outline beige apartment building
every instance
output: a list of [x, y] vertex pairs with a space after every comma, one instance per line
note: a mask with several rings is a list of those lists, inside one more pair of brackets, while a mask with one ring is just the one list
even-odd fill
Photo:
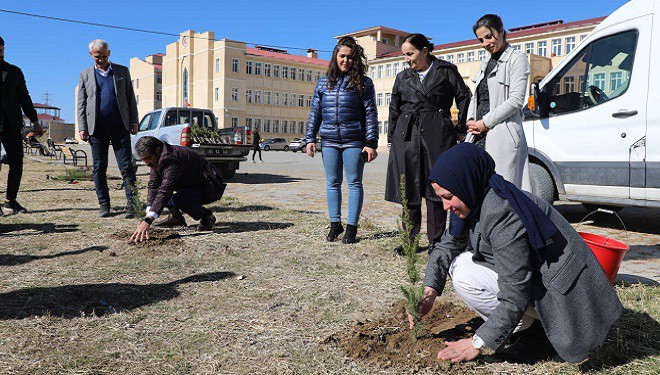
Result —
[[[130, 69], [138, 102], [140, 116], [152, 109], [171, 106], [189, 106], [213, 109], [220, 127], [245, 126], [262, 131], [262, 138], [284, 138], [288, 140], [304, 136], [315, 83], [327, 70], [329, 61], [320, 59], [313, 49], [308, 50], [306, 56], [290, 54], [283, 50], [257, 46], [251, 49], [243, 42], [226, 39], [216, 40], [213, 32], [196, 33], [190, 29], [182, 33], [177, 41], [166, 46], [166, 53], [148, 56], [145, 60], [131, 59]], [[531, 69], [530, 82], [538, 82], [587, 36], [605, 17], [564, 23], [562, 20], [508, 29], [507, 39], [513, 47], [528, 54]], [[377, 26], [334, 37], [353, 36], [362, 45], [369, 61], [369, 74], [375, 84], [380, 134], [380, 144], [385, 146], [392, 86], [396, 75], [408, 66], [400, 52], [402, 41], [410, 32]], [[455, 64], [469, 88], [474, 91], [472, 79], [488, 54], [473, 38], [467, 40], [437, 45], [432, 53], [438, 57]]]
[[[551, 69], [561, 62], [565, 56], [577, 46], [605, 17], [589, 19], [565, 23], [562, 20], [508, 29], [507, 41], [516, 49], [525, 52], [528, 56], [531, 71], [529, 84], [541, 81]], [[355, 37], [369, 54], [369, 74], [375, 85], [381, 145], [385, 145], [387, 141], [388, 121], [389, 113], [388, 109], [391, 99], [391, 91], [397, 74], [408, 67], [400, 51], [402, 41], [409, 32], [379, 26], [340, 35], [334, 38], [339, 38], [346, 35]], [[437, 45], [432, 53], [439, 58], [455, 64], [469, 88], [474, 92], [474, 84], [471, 79], [476, 75], [483, 60], [488, 57], [488, 53], [477, 43], [476, 38], [467, 40]], [[454, 120], [456, 117], [456, 109], [454, 109]]]

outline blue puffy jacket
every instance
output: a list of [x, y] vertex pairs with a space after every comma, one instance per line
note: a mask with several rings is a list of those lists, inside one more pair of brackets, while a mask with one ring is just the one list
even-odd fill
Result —
[[315, 88], [306, 134], [306, 142], [315, 144], [317, 134], [321, 136], [322, 142], [322, 147], [345, 148], [357, 147], [361, 148], [365, 146], [377, 148], [379, 132], [375, 99], [375, 90], [372, 80], [367, 76], [363, 77], [364, 88], [361, 96], [354, 88], [347, 89], [350, 79], [343, 77], [339, 78], [335, 88], [331, 91], [327, 85], [327, 77], [320, 78]]

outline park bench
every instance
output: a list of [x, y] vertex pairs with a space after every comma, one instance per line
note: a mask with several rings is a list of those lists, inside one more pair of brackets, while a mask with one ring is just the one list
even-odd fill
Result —
[[67, 159], [71, 159], [74, 166], [78, 166], [78, 160], [84, 160], [85, 166], [86, 167], [88, 166], [87, 157], [87, 153], [83, 150], [78, 150], [70, 148], [65, 146], [61, 146], [62, 155], [64, 164], [67, 164]]
[[50, 153], [51, 159], [53, 156], [58, 160], [61, 158], [63, 153], [61, 145], [59, 145], [55, 144], [52, 138], [48, 138], [47, 143], [48, 149]]

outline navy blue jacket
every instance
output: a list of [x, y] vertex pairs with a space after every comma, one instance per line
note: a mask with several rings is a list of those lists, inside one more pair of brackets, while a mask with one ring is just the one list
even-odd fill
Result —
[[363, 77], [364, 88], [361, 96], [354, 88], [347, 89], [350, 80], [344, 77], [339, 78], [336, 87], [330, 91], [327, 84], [327, 77], [320, 78], [315, 89], [306, 134], [306, 142], [315, 144], [317, 134], [321, 136], [322, 142], [322, 147], [345, 148], [350, 148], [354, 147], [361, 148], [365, 146], [377, 148], [379, 132], [375, 99], [375, 90], [372, 80], [367, 76]]

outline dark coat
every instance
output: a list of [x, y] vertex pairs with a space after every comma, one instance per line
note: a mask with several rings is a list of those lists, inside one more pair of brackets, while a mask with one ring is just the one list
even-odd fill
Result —
[[379, 133], [373, 81], [367, 76], [363, 77], [364, 88], [362, 94], [352, 88], [348, 88], [349, 80], [341, 77], [332, 91], [327, 84], [327, 77], [322, 77], [318, 82], [314, 91], [313, 100], [307, 127], [306, 138], [306, 143], [316, 143], [316, 137], [320, 134], [323, 147], [346, 148], [370, 146], [377, 149]]
[[[444, 151], [456, 143], [458, 133], [466, 131], [466, 117], [471, 95], [455, 65], [439, 59], [435, 59], [422, 84], [417, 73], [411, 69], [406, 69], [397, 75], [392, 91], [390, 110], [388, 139], [391, 144], [386, 181], [385, 200], [401, 203], [401, 195], [399, 183], [400, 175], [405, 175], [405, 187], [409, 204], [420, 205], [422, 197], [436, 202], [440, 201], [431, 188], [428, 179], [431, 168], [438, 156]], [[459, 112], [457, 126], [452, 123], [450, 111], [455, 99]]]
[[[20, 68], [5, 62], [0, 62], [0, 79], [2, 79], [0, 86], [2, 89], [2, 106], [6, 117], [4, 121], [11, 127], [20, 129], [23, 125], [23, 118], [21, 108], [32, 123], [39, 123], [37, 114], [27, 88], [24, 76]], [[0, 124], [1, 130], [4, 124]]]
[[259, 150], [260, 148], [261, 137], [259, 132], [254, 132], [253, 135], [252, 143], [254, 151], [255, 150]]
[[481, 206], [479, 217], [468, 222], [465, 237], [452, 237], [447, 229], [440, 242], [436, 243], [431, 253], [423, 283], [442, 294], [446, 281], [447, 273], [454, 258], [466, 250], [466, 239], [470, 241], [474, 262], [489, 268], [497, 273], [499, 292], [497, 297], [500, 302], [490, 317], [476, 332], [489, 348], [498, 349], [516, 327], [528, 306], [532, 306], [538, 314], [548, 338], [561, 358], [569, 362], [579, 362], [587, 358], [590, 352], [602, 344], [611, 326], [621, 315], [623, 307], [596, 258], [581, 237], [562, 215], [539, 197], [526, 193], [541, 209], [559, 230], [550, 244], [536, 252], [531, 246], [524, 225], [509, 203], [490, 189]]
[[160, 215], [164, 206], [170, 199], [175, 191], [179, 191], [190, 187], [201, 186], [206, 194], [210, 201], [218, 198], [224, 192], [225, 184], [220, 171], [207, 161], [204, 157], [187, 147], [165, 144], [159, 159], [157, 170], [151, 169], [148, 185], [147, 206], [151, 206], [150, 210]]

